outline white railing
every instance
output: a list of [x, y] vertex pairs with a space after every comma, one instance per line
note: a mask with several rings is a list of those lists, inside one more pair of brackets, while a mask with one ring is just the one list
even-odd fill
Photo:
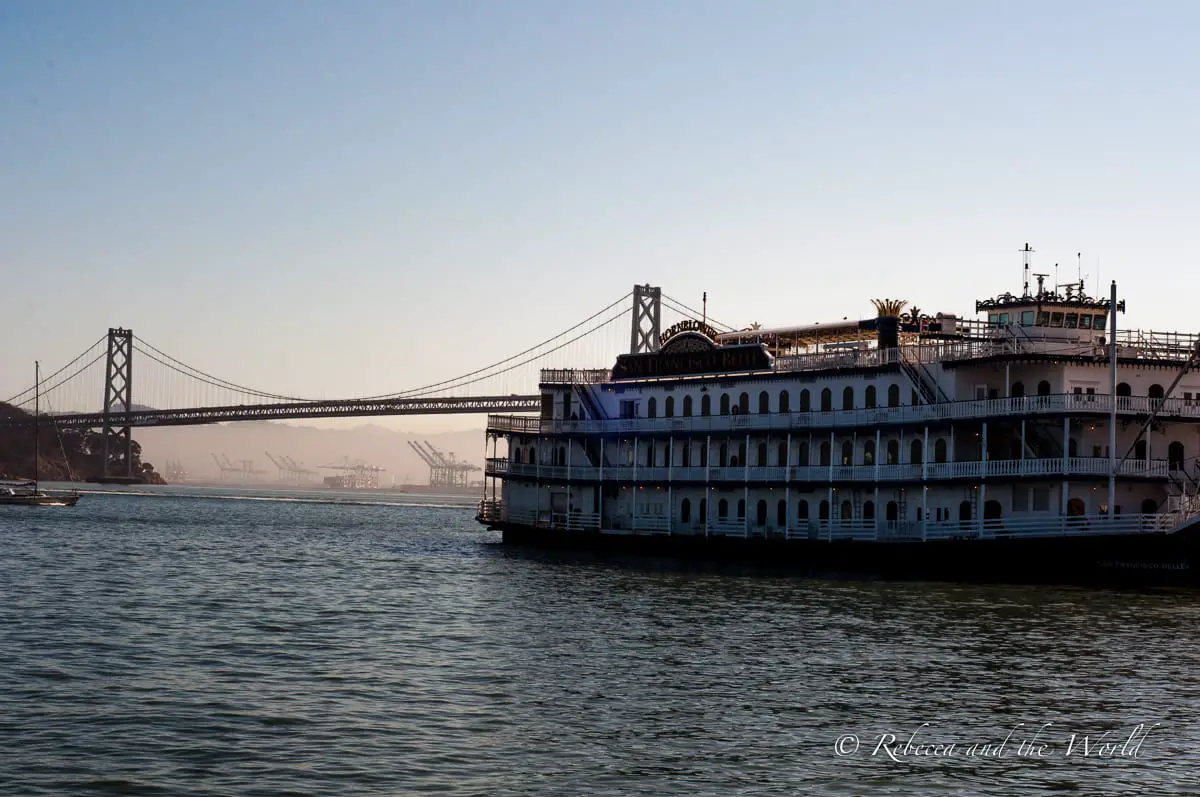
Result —
[[[1071, 414], [1108, 415], [1112, 398], [1106, 394], [1072, 394], [1044, 395], [844, 410], [759, 414], [588, 420], [539, 419], [527, 416], [488, 415], [487, 429], [491, 432], [530, 434], [588, 434], [611, 433], [647, 434], [686, 434], [773, 431], [787, 432], [967, 420]], [[1121, 416], [1146, 416], [1158, 409], [1159, 418], [1200, 418], [1200, 401], [1181, 398], [1155, 399], [1144, 396], [1117, 396], [1117, 413]]]
[[1153, 514], [1102, 516], [1012, 516], [1003, 518], [932, 522], [867, 519], [840, 520], [836, 519], [804, 520], [791, 523], [785, 528], [772, 525], [757, 526], [744, 519], [728, 518], [724, 519], [710, 518], [707, 525], [696, 518], [686, 523], [660, 515], [613, 518], [604, 528], [598, 513], [558, 513], [530, 508], [510, 508], [504, 502], [486, 500], [480, 503], [478, 519], [485, 522], [507, 521], [537, 528], [549, 528], [572, 532], [594, 532], [685, 536], [768, 537], [804, 540], [876, 542], [968, 540], [1132, 534], [1169, 533], [1179, 528], [1193, 516], [1183, 516], [1177, 511]]
[[[837, 466], [794, 466], [789, 468], [774, 466], [687, 468], [608, 466], [603, 468], [603, 481], [642, 482], [650, 483], [669, 482], [695, 483], [712, 482], [908, 482], [1036, 476], [1107, 476], [1109, 467], [1109, 458], [1055, 457], [1038, 459], [973, 461], [921, 464]], [[571, 467], [508, 463], [502, 471], [489, 464], [488, 475], [507, 475], [552, 480], [601, 481], [601, 469], [596, 467]], [[1119, 466], [1118, 475], [1160, 478], [1168, 477], [1170, 464], [1167, 459], [1139, 460], [1128, 459]]]
[[[1076, 340], [1065, 340], [1058, 336], [1035, 337], [1039, 328], [1006, 327], [964, 320], [958, 322], [958, 331], [975, 333], [981, 336], [965, 339], [936, 341], [926, 340], [918, 344], [907, 344], [894, 349], [871, 348], [858, 350], [783, 355], [774, 359], [769, 372], [797, 372], [855, 367], [875, 367], [896, 363], [902, 356], [922, 364], [979, 359], [1005, 354], [1028, 352], [1074, 356], [1107, 357], [1107, 347], [1090, 339], [1091, 333], [1082, 330]], [[1119, 357], [1131, 359], [1186, 361], [1196, 349], [1200, 335], [1140, 330], [1118, 330], [1116, 337]], [[540, 380], [541, 384], [597, 384], [611, 381], [611, 369], [541, 369]]]

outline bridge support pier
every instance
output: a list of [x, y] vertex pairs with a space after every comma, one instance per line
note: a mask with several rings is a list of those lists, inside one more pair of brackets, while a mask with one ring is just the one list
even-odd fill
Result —
[[[131, 479], [133, 475], [132, 436], [131, 432], [133, 335], [132, 330], [120, 328], [109, 328], [108, 339], [102, 433], [104, 443], [103, 460], [103, 478], [122, 477]], [[124, 473], [114, 473], [113, 456], [124, 456]]]

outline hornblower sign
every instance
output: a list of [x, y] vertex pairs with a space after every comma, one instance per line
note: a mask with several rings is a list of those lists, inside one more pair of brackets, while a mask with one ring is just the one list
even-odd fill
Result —
[[692, 331], [675, 334], [658, 352], [650, 353], [619, 355], [611, 377], [615, 380], [660, 377], [664, 376], [735, 372], [770, 369], [771, 359], [765, 347], [761, 343], [718, 347], [705, 335]]

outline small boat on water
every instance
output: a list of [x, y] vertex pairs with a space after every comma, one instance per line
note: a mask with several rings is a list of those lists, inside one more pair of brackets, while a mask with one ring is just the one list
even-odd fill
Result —
[[75, 506], [79, 499], [78, 491], [67, 493], [48, 493], [41, 490], [39, 485], [40, 429], [38, 423], [40, 416], [40, 368], [35, 361], [34, 459], [34, 473], [32, 479], [12, 482], [0, 482], [0, 506], [12, 505], [27, 506]]

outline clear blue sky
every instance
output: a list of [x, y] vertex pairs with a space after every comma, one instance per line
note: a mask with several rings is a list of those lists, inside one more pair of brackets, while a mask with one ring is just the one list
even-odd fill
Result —
[[729, 322], [774, 325], [869, 314], [872, 297], [906, 297], [927, 310], [970, 312], [975, 299], [1020, 287], [1020, 245], [1032, 242], [1040, 269], [1073, 277], [1077, 251], [1090, 278], [1118, 279], [1134, 325], [1196, 330], [1200, 275], [1200, 47], [1200, 4], [1079, 2], [507, 2], [65, 2], [0, 2], [0, 306], [7, 335], [0, 351], [0, 395], [27, 385], [31, 359], [61, 365], [112, 326], [125, 325], [170, 354], [230, 380], [287, 393], [336, 396], [389, 392], [461, 373], [524, 348], [646, 281], [693, 302], [707, 289], [713, 314]]

